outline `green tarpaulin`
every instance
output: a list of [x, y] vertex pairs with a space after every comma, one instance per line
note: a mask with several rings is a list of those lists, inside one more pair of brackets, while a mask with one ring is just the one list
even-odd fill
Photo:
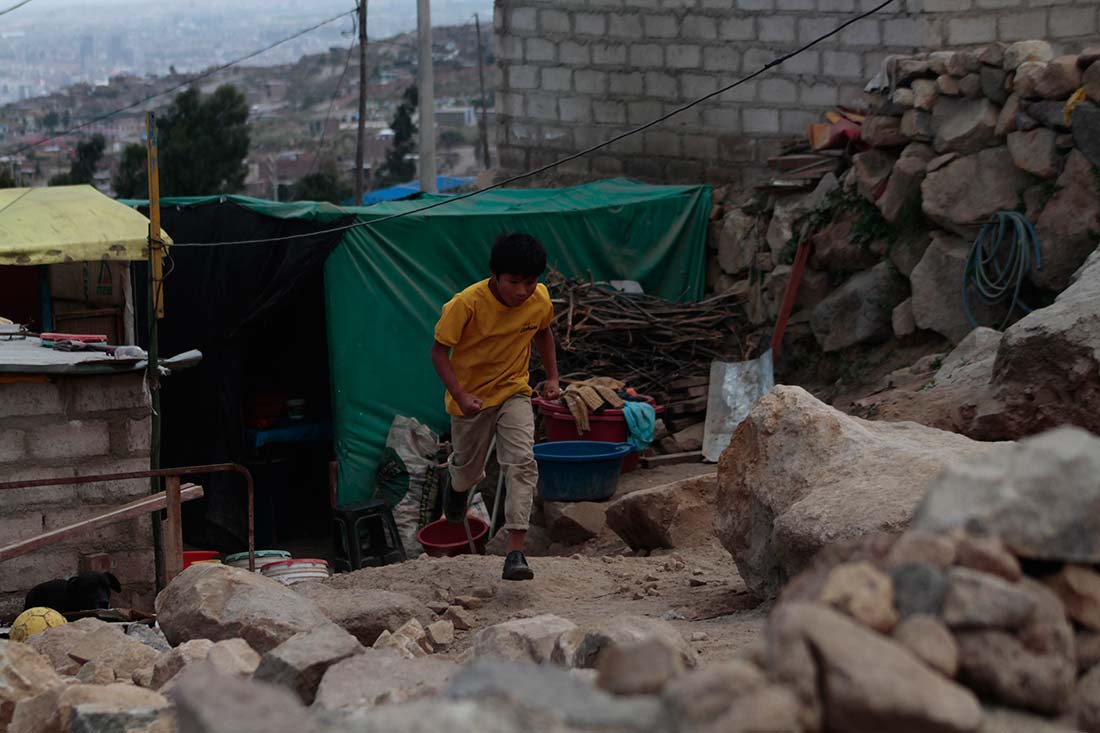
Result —
[[[551, 265], [570, 277], [638, 280], [646, 291], [672, 300], [697, 300], [704, 292], [706, 232], [711, 202], [709, 186], [651, 186], [624, 180], [611, 180], [565, 189], [501, 190], [376, 225], [351, 229], [327, 261], [325, 274], [336, 447], [339, 464], [338, 500], [342, 503], [364, 499], [372, 489], [377, 462], [394, 415], [413, 416], [440, 431], [447, 427], [442, 388], [430, 364], [429, 351], [441, 306], [458, 290], [488, 275], [488, 255], [496, 236], [518, 230], [534, 235], [545, 245]], [[424, 206], [431, 196], [412, 201], [388, 203], [354, 210], [361, 222]]]
[[[534, 235], [546, 246], [550, 265], [570, 277], [637, 280], [648, 293], [679, 301], [697, 300], [704, 292], [706, 235], [711, 203], [709, 186], [652, 186], [620, 179], [561, 189], [497, 190], [404, 217], [348, 230], [324, 266], [335, 444], [339, 465], [338, 502], [347, 503], [369, 498], [390, 424], [396, 415], [415, 417], [440, 432], [448, 428], [441, 387], [429, 359], [434, 326], [442, 306], [457, 291], [488, 275], [488, 258], [492, 243], [501, 234], [518, 231]], [[163, 198], [163, 206], [192, 207], [227, 201], [264, 216], [315, 222], [319, 229], [353, 214], [362, 223], [417, 209], [444, 197], [425, 195], [415, 199], [355, 208], [313, 203], [280, 203], [240, 196]], [[131, 206], [144, 206], [146, 202], [126, 201]]]

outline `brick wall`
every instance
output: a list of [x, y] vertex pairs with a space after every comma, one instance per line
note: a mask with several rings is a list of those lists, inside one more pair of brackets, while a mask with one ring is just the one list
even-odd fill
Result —
[[[142, 373], [88, 377], [66, 377], [47, 383], [0, 384], [0, 481], [76, 476], [148, 469], [149, 462], [150, 404]], [[154, 561], [151, 516], [116, 524], [58, 545], [53, 545], [0, 564], [0, 618], [7, 618], [21, 610], [26, 590], [43, 581], [75, 574], [82, 554], [109, 553], [113, 571], [123, 586], [122, 596], [113, 598], [114, 604], [151, 610], [154, 591]], [[135, 481], [11, 490], [0, 493], [0, 544], [23, 539], [103, 512], [149, 493], [148, 481]]]
[[[497, 109], [499, 162], [505, 174], [529, 170], [618, 134], [733, 81], [876, 5], [880, 0], [496, 0], [495, 34], [498, 75]], [[856, 101], [887, 55], [1043, 37], [1072, 52], [1097, 39], [1099, 0], [899, 0], [895, 4], [751, 82], [677, 116], [663, 124], [559, 168], [551, 179], [564, 182], [625, 174], [650, 181], [751, 185], [763, 175], [766, 159], [778, 152], [784, 140], [805, 134], [806, 125], [837, 104]]]

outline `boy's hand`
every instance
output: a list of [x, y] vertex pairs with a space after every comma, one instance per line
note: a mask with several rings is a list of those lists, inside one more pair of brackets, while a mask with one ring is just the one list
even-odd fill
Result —
[[453, 396], [463, 414], [468, 417], [474, 416], [483, 409], [483, 403], [481, 399], [467, 392], [463, 392]]
[[546, 400], [553, 401], [560, 399], [561, 395], [561, 391], [559, 383], [557, 380], [549, 380], [544, 384], [541, 396]]

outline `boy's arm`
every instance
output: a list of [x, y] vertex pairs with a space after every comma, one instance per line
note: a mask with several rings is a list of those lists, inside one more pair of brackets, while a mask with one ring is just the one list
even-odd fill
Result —
[[431, 350], [431, 360], [437, 374], [450, 394], [458, 405], [464, 415], [472, 416], [478, 413], [483, 407], [482, 400], [462, 389], [452, 367], [449, 354], [450, 348], [435, 340]]
[[541, 358], [547, 377], [543, 392], [541, 396], [546, 399], [552, 400], [560, 399], [561, 393], [556, 358], [556, 349], [555, 340], [551, 328], [548, 327], [536, 333], [533, 340]]

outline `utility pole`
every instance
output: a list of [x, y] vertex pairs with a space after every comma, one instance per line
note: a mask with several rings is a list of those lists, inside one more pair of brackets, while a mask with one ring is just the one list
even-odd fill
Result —
[[488, 170], [491, 166], [488, 138], [487, 103], [484, 75], [484, 57], [482, 46], [479, 17], [475, 12], [475, 25], [477, 40], [478, 68], [481, 104], [481, 114], [479, 118], [479, 135], [484, 168]]
[[360, 68], [356, 159], [355, 182], [355, 206], [362, 205], [364, 190], [364, 177], [363, 173], [365, 145], [365, 127], [367, 84], [367, 0], [359, 0], [358, 11], [359, 59]]
[[[159, 369], [158, 320], [164, 316], [163, 287], [163, 242], [160, 224], [158, 135], [155, 112], [146, 112], [146, 134], [149, 219], [148, 248], [149, 265], [148, 304], [149, 334], [146, 378], [151, 394], [151, 419], [150, 470], [160, 469], [161, 427], [161, 405], [159, 383]], [[158, 556], [155, 569], [156, 586], [159, 591], [164, 584], [160, 518], [154, 516], [153, 529], [155, 552]], [[151, 493], [158, 493], [160, 489], [160, 479], [155, 477], [151, 481]]]
[[417, 0], [419, 57], [418, 61], [419, 127], [419, 172], [420, 190], [423, 192], [436, 193], [435, 133], [434, 102], [434, 87], [432, 53], [432, 40], [430, 10], [430, 0]]

